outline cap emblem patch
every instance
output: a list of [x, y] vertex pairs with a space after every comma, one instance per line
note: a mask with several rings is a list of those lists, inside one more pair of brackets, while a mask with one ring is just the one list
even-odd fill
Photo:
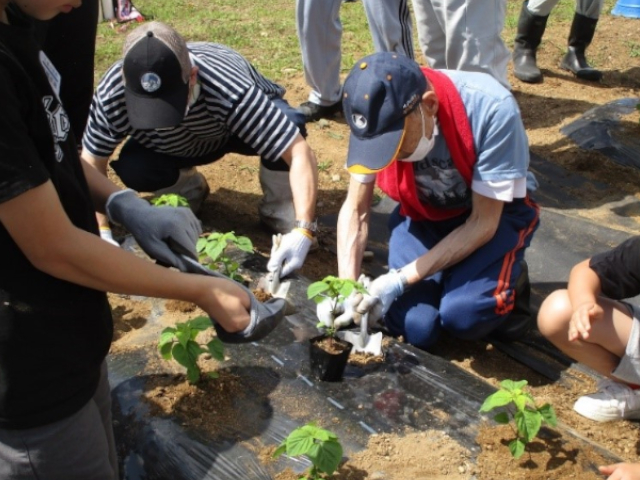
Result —
[[367, 120], [363, 115], [359, 114], [353, 114], [352, 117], [352, 121], [353, 125], [359, 129], [365, 129], [367, 126]]
[[148, 93], [152, 93], [156, 91], [160, 88], [162, 82], [160, 76], [153, 72], [148, 72], [143, 74], [141, 78], [141, 85], [143, 90]]

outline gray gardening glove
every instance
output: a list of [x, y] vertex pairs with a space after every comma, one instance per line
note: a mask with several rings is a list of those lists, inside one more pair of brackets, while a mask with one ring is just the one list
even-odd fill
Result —
[[176, 253], [185, 254], [192, 258], [198, 260], [195, 246], [198, 238], [202, 231], [199, 221], [189, 208], [176, 207], [155, 207], [137, 196], [133, 190], [123, 190], [114, 193], [107, 199], [106, 210], [109, 220], [122, 226], [130, 232], [143, 250], [152, 258], [162, 264], [175, 267], [183, 271], [188, 270], [185, 261]]

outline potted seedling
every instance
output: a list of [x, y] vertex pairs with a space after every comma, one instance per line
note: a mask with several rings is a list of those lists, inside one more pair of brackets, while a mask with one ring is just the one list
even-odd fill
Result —
[[315, 422], [311, 422], [292, 431], [283, 441], [273, 454], [273, 458], [276, 458], [283, 454], [293, 457], [303, 456], [309, 459], [312, 464], [308, 472], [302, 475], [298, 480], [320, 480], [325, 477], [321, 474], [331, 475], [336, 471], [342, 459], [343, 449], [337, 436], [331, 432], [317, 426]]
[[253, 253], [253, 246], [251, 241], [248, 237], [235, 235], [233, 231], [225, 233], [215, 232], [201, 238], [197, 241], [196, 248], [201, 260], [208, 258], [210, 261], [208, 267], [216, 270], [234, 280], [245, 283], [245, 279], [238, 273], [239, 263], [232, 259], [229, 255], [229, 250], [235, 248], [245, 252]]
[[[212, 327], [211, 320], [205, 316], [200, 316], [178, 324], [174, 327], [167, 327], [161, 333], [158, 345], [158, 349], [165, 360], [175, 360], [187, 369], [187, 379], [192, 384], [197, 384], [201, 377], [201, 370], [198, 364], [199, 357], [204, 354], [209, 354], [218, 361], [224, 360], [223, 345], [220, 339], [215, 337], [205, 345], [200, 344], [195, 340], [200, 333]], [[212, 378], [218, 378], [217, 372], [208, 372], [208, 376]]]
[[537, 435], [543, 423], [556, 426], [557, 422], [554, 409], [548, 403], [538, 407], [532, 395], [525, 390], [527, 380], [515, 381], [507, 379], [500, 383], [501, 389], [487, 397], [481, 407], [479, 412], [487, 412], [499, 407], [505, 407], [505, 409], [494, 416], [494, 420], [498, 423], [510, 425], [516, 437], [508, 445], [512, 456], [517, 459], [525, 452], [526, 447]]
[[[328, 327], [321, 322], [316, 326], [322, 331], [321, 335], [315, 337], [310, 340], [310, 363], [312, 373], [319, 379], [325, 381], [339, 381], [342, 377], [352, 346], [353, 345], [337, 338], [337, 329], [333, 327]], [[344, 279], [333, 276], [327, 276], [322, 280], [310, 284], [307, 290], [308, 299], [314, 300], [318, 304], [328, 299], [331, 306], [331, 313], [335, 319], [338, 314], [338, 308], [354, 290], [361, 293], [366, 293], [364, 286], [359, 282], [349, 279]]]

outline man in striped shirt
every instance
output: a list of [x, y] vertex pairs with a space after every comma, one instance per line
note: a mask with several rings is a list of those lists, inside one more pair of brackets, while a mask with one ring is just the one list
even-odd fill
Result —
[[[317, 162], [304, 137], [306, 133], [303, 116], [283, 99], [284, 89], [264, 77], [240, 54], [225, 46], [212, 43], [187, 43], [175, 30], [159, 22], [150, 22], [134, 30], [125, 40], [123, 60], [116, 62], [102, 78], [95, 93], [83, 142], [82, 157], [105, 175], [109, 158], [121, 143], [125, 141], [118, 158], [110, 164], [124, 184], [131, 189], [159, 194], [176, 193], [186, 198], [196, 212], [210, 191], [206, 180], [194, 167], [215, 162], [229, 152], [261, 156], [260, 180], [264, 195], [259, 207], [260, 220], [273, 231], [285, 234], [269, 265], [270, 270], [283, 263], [282, 276], [302, 266], [315, 232], [314, 220], [317, 191]], [[107, 219], [99, 217], [104, 239], [111, 239]]]

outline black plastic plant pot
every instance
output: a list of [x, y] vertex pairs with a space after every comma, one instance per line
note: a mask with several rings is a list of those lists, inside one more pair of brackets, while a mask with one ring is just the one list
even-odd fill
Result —
[[353, 345], [347, 342], [344, 342], [338, 339], [333, 339], [340, 347], [344, 347], [342, 351], [338, 353], [331, 353], [316, 344], [327, 337], [322, 335], [310, 339], [309, 347], [310, 363], [311, 372], [318, 380], [330, 382], [335, 382], [341, 380]]

